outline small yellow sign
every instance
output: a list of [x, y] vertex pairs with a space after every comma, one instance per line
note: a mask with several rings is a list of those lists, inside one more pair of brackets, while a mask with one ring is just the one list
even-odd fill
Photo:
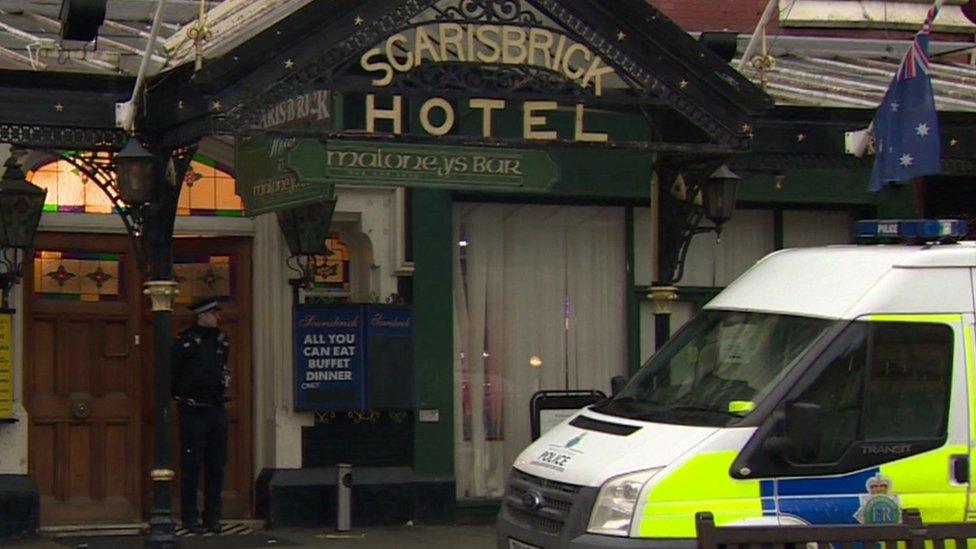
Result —
[[12, 356], [12, 315], [8, 313], [0, 313], [0, 419], [9, 419], [13, 417], [13, 379]]
[[728, 411], [732, 413], [746, 413], [750, 412], [754, 410], [755, 406], [754, 402], [750, 401], [735, 400], [729, 402]]

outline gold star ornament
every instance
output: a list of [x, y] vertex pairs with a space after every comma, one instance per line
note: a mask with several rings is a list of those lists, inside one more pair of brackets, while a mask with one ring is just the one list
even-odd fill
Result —
[[361, 16], [357, 15], [354, 20], [354, 24], [355, 26], [359, 26], [363, 25], [365, 21], [364, 20]]
[[291, 69], [293, 68], [295, 64], [293, 60], [291, 59], [287, 59], [284, 63], [284, 67], [287, 69]]
[[617, 41], [623, 42], [626, 38], [626, 34], [622, 31], [619, 31], [616, 36]]
[[54, 106], [55, 111], [61, 113], [59, 112], [63, 112], [64, 108], [64, 107], [62, 104], [58, 103]]

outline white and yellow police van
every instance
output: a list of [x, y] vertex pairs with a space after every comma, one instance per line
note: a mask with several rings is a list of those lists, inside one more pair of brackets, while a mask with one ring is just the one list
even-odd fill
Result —
[[712, 511], [718, 525], [872, 524], [898, 522], [901, 508], [918, 508], [925, 523], [976, 520], [976, 500], [970, 482], [976, 431], [976, 371], [974, 364], [974, 280], [976, 276], [976, 242], [948, 242], [966, 233], [962, 221], [859, 221], [858, 236], [899, 234], [938, 244], [859, 245], [783, 250], [765, 257], [717, 296], [683, 328], [612, 398], [584, 409], [531, 444], [516, 458], [497, 523], [499, 549], [674, 547], [694, 547], [696, 511]]

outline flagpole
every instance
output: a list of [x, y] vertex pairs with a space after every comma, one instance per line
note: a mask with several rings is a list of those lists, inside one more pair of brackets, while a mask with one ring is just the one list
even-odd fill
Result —
[[739, 71], [743, 70], [750, 61], [750, 56], [755, 49], [760, 36], [765, 34], [765, 28], [771, 16], [773, 11], [779, 0], [769, 0], [763, 13], [748, 43], [739, 63]]

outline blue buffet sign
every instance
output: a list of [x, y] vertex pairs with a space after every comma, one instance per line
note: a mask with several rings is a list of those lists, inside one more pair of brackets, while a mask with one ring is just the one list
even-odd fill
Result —
[[379, 410], [412, 409], [414, 404], [413, 361], [412, 335], [413, 331], [413, 311], [409, 307], [393, 305], [368, 305], [365, 309], [365, 331], [367, 350], [367, 403], [371, 409]]
[[366, 327], [368, 335], [403, 336], [408, 337], [412, 335], [413, 312], [411, 308], [405, 306], [369, 305], [366, 310]]
[[299, 307], [295, 309], [293, 326], [295, 357], [295, 409], [304, 411], [333, 409], [360, 410], [365, 408], [365, 388], [363, 322], [363, 307], [358, 306], [345, 306]]

